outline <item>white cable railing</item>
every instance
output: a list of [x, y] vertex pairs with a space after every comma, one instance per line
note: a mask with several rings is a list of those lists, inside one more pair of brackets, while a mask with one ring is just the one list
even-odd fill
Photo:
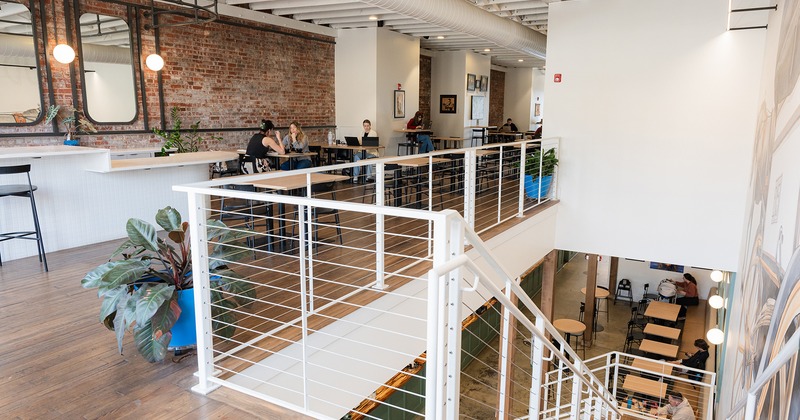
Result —
[[[442, 284], [430, 283], [425, 274], [452, 253], [440, 249], [445, 243], [458, 244], [460, 255], [467, 243], [442, 236], [453, 219], [484, 231], [551, 199], [543, 190], [535, 199], [524, 197], [525, 157], [539, 148], [557, 148], [557, 139], [543, 142], [522, 142], [363, 162], [375, 165], [375, 184], [343, 183], [342, 176], [332, 172], [359, 165], [352, 163], [295, 171], [226, 178], [175, 188], [188, 193], [194, 267], [225, 266], [251, 288], [249, 293], [236, 297], [249, 303], [235, 308], [224, 307], [226, 300], [213, 300], [212, 295], [231, 293], [210, 282], [208, 270], [195, 269], [196, 307], [198, 311], [198, 392], [206, 393], [221, 385], [320, 418], [382, 418], [381, 409], [420, 415], [431, 400], [423, 389], [434, 390], [427, 376], [441, 368], [429, 359], [438, 357], [428, 332], [440, 317], [430, 318], [429, 307], [440, 304], [438, 291]], [[472, 312], [484, 307], [488, 315], [498, 310], [487, 304], [493, 296], [482, 287], [466, 296], [458, 313], [449, 314], [449, 318], [466, 326], [477, 321]], [[242, 238], [232, 243], [212, 243], [207, 240], [207, 218], [220, 219]], [[241, 259], [213, 261], [207, 251], [211, 246], [239, 247]], [[513, 397], [500, 412], [531, 412], [530, 399]], [[594, 398], [602, 398], [596, 379], [575, 380]], [[504, 386], [506, 395], [532, 385], [513, 381]], [[537, 325], [539, 334], [559, 335], [550, 325]], [[480, 239], [467, 228], [468, 243], [475, 246]], [[555, 348], [551, 343], [536, 343], [537, 352]], [[559, 357], [577, 359], [569, 349]], [[533, 307], [528, 297], [515, 297]], [[519, 319], [519, 323], [529, 329], [532, 323]], [[509, 308], [506, 317], [519, 316]], [[581, 371], [580, 361], [570, 366]]]
[[[726, 420], [737, 419], [751, 420], [757, 418], [758, 399], [766, 385], [773, 385], [777, 375], [788, 377], [792, 376], [787, 373], [787, 369], [795, 369], [798, 355], [800, 351], [800, 330], [797, 330], [772, 359], [768, 366], [756, 377], [754, 382], [747, 391], [746, 397], [739, 401], [728, 414]], [[789, 363], [794, 361], [794, 367]], [[788, 413], [783, 413], [783, 415], [788, 415]]]

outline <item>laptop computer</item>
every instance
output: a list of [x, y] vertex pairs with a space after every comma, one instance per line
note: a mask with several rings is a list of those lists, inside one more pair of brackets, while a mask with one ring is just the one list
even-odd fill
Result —
[[345, 136], [345, 140], [347, 145], [350, 146], [359, 146], [361, 145], [357, 137], [347, 136]]
[[379, 137], [365, 137], [367, 138], [363, 138], [363, 146], [368, 147], [378, 147], [379, 145]]

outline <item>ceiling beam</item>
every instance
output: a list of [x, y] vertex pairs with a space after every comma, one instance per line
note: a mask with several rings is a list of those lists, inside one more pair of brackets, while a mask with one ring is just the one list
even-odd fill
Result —
[[229, 5], [233, 5], [249, 3], [252, 10], [266, 10], [293, 7], [300, 7], [319, 6], [352, 3], [354, 0], [226, 0]]
[[331, 5], [314, 6], [304, 7], [297, 7], [275, 8], [271, 9], [273, 14], [282, 16], [303, 13], [310, 13], [330, 11], [361, 9], [365, 7], [365, 4], [360, 2], [350, 2], [350, 3]]
[[333, 18], [340, 18], [362, 16], [368, 17], [372, 15], [379, 16], [383, 14], [389, 14], [391, 13], [381, 8], [371, 7], [364, 4], [362, 8], [353, 10], [345, 10], [309, 13], [298, 13], [293, 15], [294, 18], [298, 20], [313, 20]]

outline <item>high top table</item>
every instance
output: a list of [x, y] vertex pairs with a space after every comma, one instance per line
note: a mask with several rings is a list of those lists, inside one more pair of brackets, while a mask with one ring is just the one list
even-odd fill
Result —
[[677, 357], [679, 347], [675, 345], [653, 341], [654, 340], [644, 339], [639, 346], [639, 350], [647, 353], [651, 353], [663, 356], [674, 359]]
[[651, 301], [644, 314], [644, 316], [668, 321], [675, 322], [677, 319], [681, 307], [680, 305], [657, 301]]
[[[597, 316], [599, 313], [598, 307], [600, 302], [604, 299], [608, 298], [610, 292], [608, 290], [597, 287], [595, 289], [595, 311], [593, 331], [596, 332], [600, 332], [604, 331], [604, 327], [597, 322]], [[581, 288], [581, 293], [586, 294], [586, 287]], [[607, 318], [608, 322], [608, 308], [606, 308]]]

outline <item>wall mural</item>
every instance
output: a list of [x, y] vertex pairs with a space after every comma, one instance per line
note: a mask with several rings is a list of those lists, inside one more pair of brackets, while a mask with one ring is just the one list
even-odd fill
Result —
[[[777, 44], [774, 78], [769, 76], [769, 65], [765, 70], [763, 100], [759, 110], [751, 179], [749, 205], [742, 263], [730, 307], [743, 308], [732, 312], [728, 330], [728, 339], [721, 394], [729, 399], [720, 402], [721, 414], [727, 413], [746, 396], [747, 391], [797, 329], [800, 312], [800, 166], [796, 164], [800, 151], [800, 8], [800, 0], [784, 1], [779, 35], [767, 38]], [[756, 418], [777, 419], [800, 418], [800, 371], [797, 354], [758, 395]], [[769, 44], [766, 51], [772, 51]]]

